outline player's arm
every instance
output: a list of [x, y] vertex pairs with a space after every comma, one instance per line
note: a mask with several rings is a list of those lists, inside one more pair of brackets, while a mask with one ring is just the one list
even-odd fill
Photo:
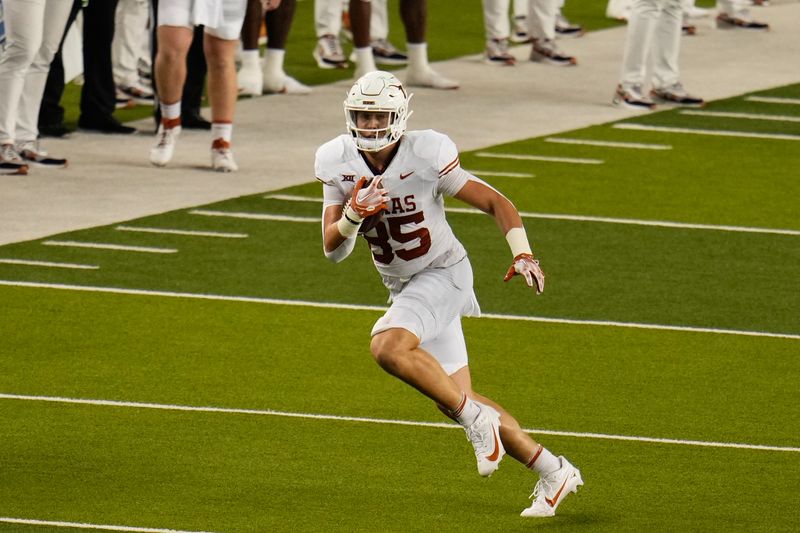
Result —
[[520, 216], [514, 204], [498, 191], [471, 174], [469, 179], [454, 197], [494, 217], [497, 224], [501, 231], [505, 236], [511, 250], [514, 259], [504, 278], [505, 282], [517, 275], [523, 276], [529, 286], [535, 288], [538, 295], [543, 291], [545, 276], [533, 254]]

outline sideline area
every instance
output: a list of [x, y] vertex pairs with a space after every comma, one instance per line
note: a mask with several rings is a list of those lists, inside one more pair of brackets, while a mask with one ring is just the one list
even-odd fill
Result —
[[[147, 162], [154, 124], [149, 120], [133, 123], [143, 131], [135, 136], [108, 136], [77, 132], [64, 140], [46, 139], [47, 150], [70, 159], [69, 169], [33, 169], [28, 176], [0, 176], [0, 245], [35, 239], [62, 232], [92, 227], [313, 181], [314, 152], [321, 143], [345, 131], [342, 101], [351, 81], [315, 87], [311, 96], [268, 96], [238, 101], [233, 143], [240, 172], [222, 175], [209, 170], [209, 133], [186, 130], [181, 136], [172, 165], [162, 170]], [[527, 61], [528, 45], [511, 49], [518, 59], [516, 67], [492, 67], [483, 63], [480, 56], [469, 56], [435, 64], [438, 71], [461, 82], [458, 91], [413, 90], [411, 129], [433, 128], [448, 134], [463, 152], [510, 141], [557, 133], [626, 118], [640, 112], [612, 107], [610, 102], [618, 78], [625, 32], [625, 27], [592, 32], [579, 39], [563, 40], [562, 47], [579, 58], [577, 68], [554, 67]], [[698, 35], [683, 38], [681, 54], [682, 81], [688, 90], [710, 101], [800, 81], [800, 39], [796, 36], [800, 21], [800, 2], [793, 0], [774, 0], [769, 8], [757, 10], [758, 19], [768, 21], [773, 31], [715, 30], [711, 18], [698, 21]], [[402, 81], [405, 71], [396, 72]]]

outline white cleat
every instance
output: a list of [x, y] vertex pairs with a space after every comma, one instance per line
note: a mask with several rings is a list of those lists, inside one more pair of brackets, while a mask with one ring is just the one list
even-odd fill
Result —
[[213, 170], [220, 172], [233, 172], [238, 170], [238, 166], [235, 161], [230, 147], [230, 143], [222, 139], [214, 139], [211, 150], [211, 161]]
[[465, 428], [467, 438], [473, 445], [475, 452], [479, 474], [483, 476], [490, 476], [499, 466], [500, 462], [505, 454], [505, 450], [500, 437], [499, 429], [501, 425], [499, 413], [492, 407], [479, 403], [480, 413], [471, 426]]
[[312, 91], [311, 87], [303, 84], [294, 78], [282, 73], [282, 77], [274, 78], [265, 75], [263, 78], [263, 92], [266, 94], [303, 95], [309, 95]]
[[442, 90], [450, 90], [459, 88], [459, 82], [447, 78], [438, 73], [428, 66], [424, 70], [409, 69], [406, 78], [406, 84], [410, 86], [424, 87]]
[[559, 456], [561, 463], [561, 468], [541, 477], [537, 483], [531, 496], [534, 500], [531, 506], [521, 512], [522, 517], [553, 517], [558, 506], [569, 493], [577, 493], [578, 487], [584, 484], [579, 470], [569, 463], [563, 456]]
[[250, 65], [243, 65], [237, 74], [238, 91], [240, 95], [247, 96], [261, 96], [263, 89], [262, 77], [263, 77], [261, 65], [257, 62]]
[[177, 139], [181, 131], [181, 127], [177, 126], [170, 128], [166, 128], [161, 123], [156, 134], [156, 141], [150, 152], [150, 161], [153, 165], [161, 167], [165, 166], [172, 159]]

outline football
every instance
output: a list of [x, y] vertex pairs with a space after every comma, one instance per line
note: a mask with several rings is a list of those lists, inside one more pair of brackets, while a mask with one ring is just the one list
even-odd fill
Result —
[[384, 211], [382, 210], [379, 212], [364, 219], [361, 224], [358, 231], [359, 234], [364, 234], [370, 231], [382, 220]]

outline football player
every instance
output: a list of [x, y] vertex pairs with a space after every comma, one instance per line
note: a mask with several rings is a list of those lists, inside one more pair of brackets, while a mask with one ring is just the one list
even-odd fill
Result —
[[497, 469], [505, 452], [541, 476], [533, 492], [534, 502], [522, 512], [522, 516], [552, 517], [561, 501], [583, 483], [580, 472], [562, 456], [555, 456], [523, 431], [517, 421], [497, 403], [473, 391], [461, 321], [461, 316], [479, 316], [480, 310], [473, 289], [473, 274], [467, 254], [445, 218], [444, 195], [453, 196], [493, 216], [509, 245], [514, 259], [504, 278], [506, 282], [519, 275], [539, 294], [544, 290], [545, 276], [533, 255], [520, 217], [514, 205], [500, 192], [461, 168], [456, 146], [447, 136], [432, 130], [406, 132], [411, 97], [398, 79], [389, 72], [373, 71], [356, 81], [343, 103], [348, 132], [320, 146], [316, 154], [315, 175], [323, 184], [323, 243], [325, 255], [334, 262], [342, 261], [352, 252], [359, 230], [369, 244], [374, 264], [391, 296], [391, 306], [372, 328], [371, 353], [381, 368], [428, 396], [447, 415], [463, 426], [474, 448], [480, 475], [489, 476]]

